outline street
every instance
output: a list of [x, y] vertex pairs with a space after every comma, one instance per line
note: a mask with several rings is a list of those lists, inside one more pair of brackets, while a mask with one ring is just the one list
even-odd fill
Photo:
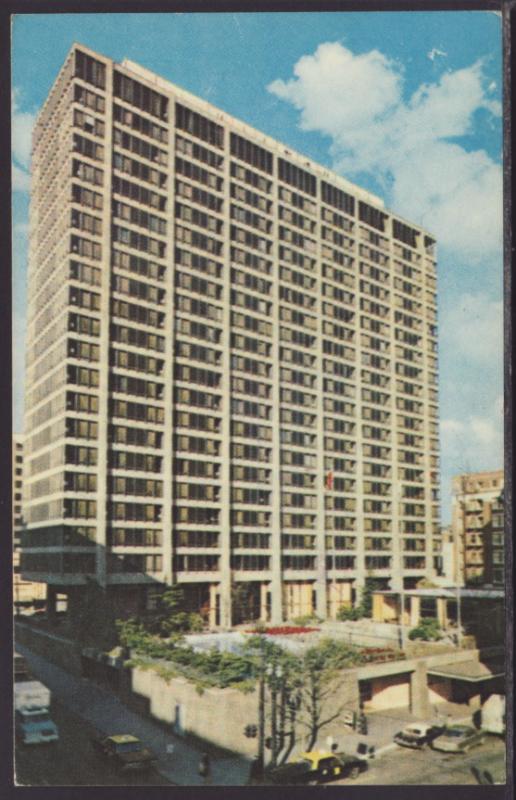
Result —
[[[446, 754], [426, 748], [420, 751], [398, 747], [371, 761], [368, 771], [352, 782], [355, 785], [382, 785], [477, 784], [470, 767], [477, 767], [480, 771], [487, 770], [491, 773], [495, 781], [500, 782], [505, 781], [505, 742], [495, 737], [488, 737], [484, 744], [473, 749], [466, 754]], [[338, 781], [337, 783], [349, 785], [350, 781]]]
[[95, 732], [94, 728], [57, 701], [52, 701], [51, 715], [59, 729], [60, 737], [58, 742], [41, 746], [25, 746], [17, 743], [15, 753], [15, 764], [16, 784], [26, 786], [49, 786], [82, 785], [98, 786], [113, 785], [129, 785], [162, 786], [171, 784], [155, 770], [144, 773], [119, 773], [114, 765], [107, 763], [93, 749], [89, 740]]

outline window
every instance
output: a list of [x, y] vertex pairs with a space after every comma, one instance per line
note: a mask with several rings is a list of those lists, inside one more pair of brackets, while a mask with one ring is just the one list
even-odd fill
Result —
[[231, 132], [230, 141], [231, 153], [238, 158], [263, 171], [272, 174], [272, 168], [273, 158], [272, 153], [245, 139]]
[[280, 158], [278, 161], [278, 168], [280, 180], [313, 196], [316, 196], [316, 180], [315, 176], [296, 166], [295, 165]]
[[323, 202], [328, 204], [353, 216], [355, 212], [355, 201], [353, 197], [343, 191], [332, 186], [323, 181], [321, 184], [321, 193]]
[[186, 131], [197, 138], [199, 138], [221, 149], [223, 148], [224, 140], [224, 130], [221, 126], [210, 120], [178, 103], [176, 103], [176, 126], [180, 129]]

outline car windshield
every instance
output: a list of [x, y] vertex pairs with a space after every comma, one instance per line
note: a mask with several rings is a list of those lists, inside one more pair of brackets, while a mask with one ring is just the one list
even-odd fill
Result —
[[40, 713], [38, 714], [32, 714], [26, 716], [26, 721], [31, 722], [39, 723], [50, 722], [49, 714], [44, 713]]
[[137, 752], [143, 749], [140, 742], [129, 741], [131, 742], [124, 742], [116, 744], [116, 751], [120, 753], [126, 753]]
[[453, 728], [446, 730], [445, 729], [444, 734], [445, 736], [453, 738], [458, 738], [463, 737], [469, 733], [470, 732], [466, 729], [462, 729]]

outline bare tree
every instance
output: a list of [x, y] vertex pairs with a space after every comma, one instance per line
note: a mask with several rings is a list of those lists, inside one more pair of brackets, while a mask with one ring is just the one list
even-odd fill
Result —
[[326, 640], [319, 645], [306, 651], [303, 660], [303, 679], [300, 691], [302, 712], [299, 717], [299, 723], [308, 729], [307, 749], [311, 750], [318, 740], [321, 730], [339, 717], [348, 706], [349, 702], [345, 695], [341, 698], [341, 690], [348, 680], [342, 670], [356, 662], [357, 655], [355, 650], [346, 645], [330, 640]]

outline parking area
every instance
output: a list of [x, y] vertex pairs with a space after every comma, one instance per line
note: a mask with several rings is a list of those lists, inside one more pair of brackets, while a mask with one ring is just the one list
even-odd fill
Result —
[[[505, 783], [505, 742], [499, 738], [490, 735], [484, 743], [465, 754], [449, 754], [435, 751], [427, 747], [420, 751], [395, 746], [370, 762], [369, 770], [353, 781], [353, 785], [395, 785], [399, 784], [426, 785], [437, 784], [476, 785], [477, 781], [472, 771], [472, 767], [482, 771], [488, 771], [496, 783]], [[348, 780], [336, 783], [349, 784]]]

